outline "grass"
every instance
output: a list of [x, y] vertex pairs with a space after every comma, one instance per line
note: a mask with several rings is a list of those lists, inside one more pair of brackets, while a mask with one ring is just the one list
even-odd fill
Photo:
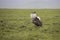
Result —
[[[0, 40], [60, 40], [60, 9], [0, 9]], [[42, 21], [43, 25], [42, 27], [35, 27], [34, 24], [31, 23], [30, 14], [32, 11], [36, 11], [38, 16], [40, 16]]]

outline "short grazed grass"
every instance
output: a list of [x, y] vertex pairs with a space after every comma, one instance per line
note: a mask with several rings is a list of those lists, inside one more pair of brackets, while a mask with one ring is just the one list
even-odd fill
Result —
[[[60, 40], [60, 9], [0, 9], [0, 40]], [[35, 25], [31, 22], [30, 13], [34, 11], [36, 11], [38, 16], [40, 16], [42, 21], [43, 25], [42, 27], [35, 27]]]

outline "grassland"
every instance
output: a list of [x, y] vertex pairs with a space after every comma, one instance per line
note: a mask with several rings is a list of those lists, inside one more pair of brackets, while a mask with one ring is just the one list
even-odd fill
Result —
[[[60, 40], [60, 9], [0, 9], [0, 40]], [[40, 16], [42, 21], [43, 25], [42, 27], [35, 27], [34, 24], [31, 23], [30, 14], [32, 11], [36, 11], [38, 16]]]

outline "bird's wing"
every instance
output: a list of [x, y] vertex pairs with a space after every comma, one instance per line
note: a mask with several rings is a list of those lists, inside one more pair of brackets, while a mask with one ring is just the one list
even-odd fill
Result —
[[40, 20], [42, 19], [38, 16], [36, 17]]

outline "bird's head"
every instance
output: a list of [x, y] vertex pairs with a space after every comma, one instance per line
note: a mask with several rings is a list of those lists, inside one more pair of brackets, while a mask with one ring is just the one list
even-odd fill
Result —
[[35, 14], [37, 12], [35, 11], [31, 12]]

